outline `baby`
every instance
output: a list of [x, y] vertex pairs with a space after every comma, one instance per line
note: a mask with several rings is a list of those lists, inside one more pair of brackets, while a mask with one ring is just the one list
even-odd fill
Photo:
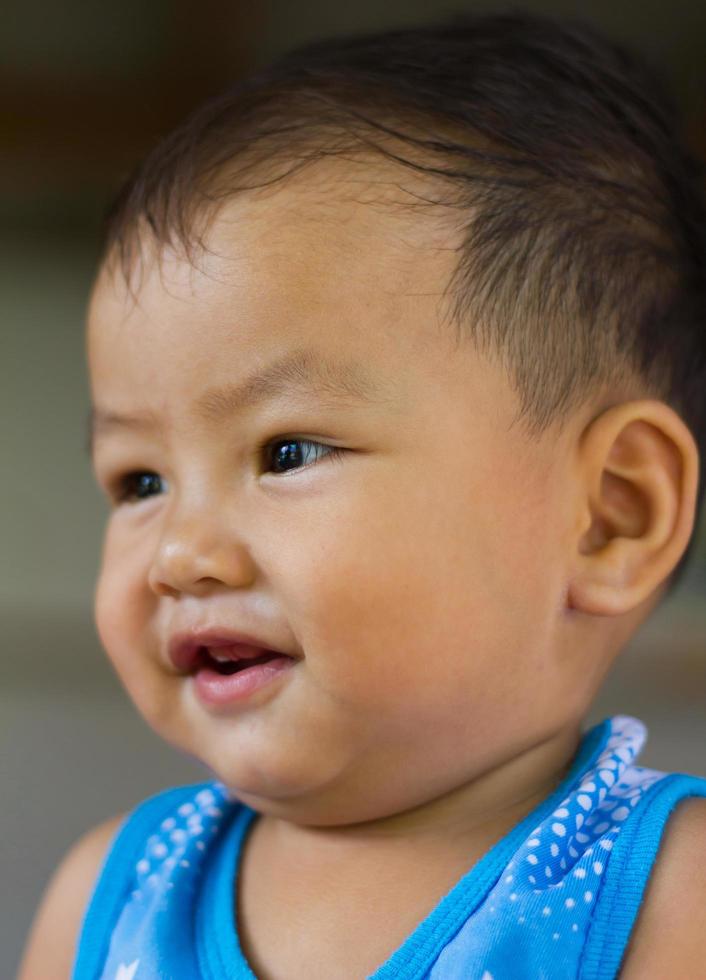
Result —
[[28, 939], [20, 980], [164, 980], [243, 978], [274, 980], [621, 978], [627, 980], [706, 977], [706, 779], [636, 765], [647, 732], [640, 720], [619, 714], [585, 731], [581, 725], [615, 658], [677, 581], [690, 552], [703, 491], [698, 466], [706, 444], [705, 205], [667, 102], [647, 69], [586, 26], [515, 13], [459, 17], [425, 27], [330, 40], [298, 49], [200, 109], [151, 153], [108, 215], [106, 248], [88, 307], [94, 474], [111, 504], [94, 604], [100, 640], [137, 711], [160, 736], [212, 769], [214, 780], [164, 790], [89, 831], [69, 850], [49, 883]]

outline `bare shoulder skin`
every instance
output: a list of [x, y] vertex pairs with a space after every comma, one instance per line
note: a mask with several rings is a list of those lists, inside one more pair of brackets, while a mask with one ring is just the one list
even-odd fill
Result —
[[85, 912], [107, 849], [125, 815], [119, 814], [97, 825], [83, 835], [70, 847], [56, 868], [45, 889], [30, 929], [16, 980], [69, 980], [75, 960], [80, 930]]
[[695, 798], [684, 801], [677, 807], [667, 823], [655, 863], [619, 976], [620, 980], [662, 980], [666, 977], [704, 977], [706, 958], [706, 799]]

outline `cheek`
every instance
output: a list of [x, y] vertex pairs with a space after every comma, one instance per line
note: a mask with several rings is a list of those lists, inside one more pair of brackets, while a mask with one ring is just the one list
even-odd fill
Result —
[[175, 737], [175, 678], [168, 680], [146, 647], [149, 642], [150, 619], [153, 607], [144, 588], [144, 571], [137, 567], [138, 547], [118, 550], [107, 536], [94, 597], [94, 612], [96, 627], [104, 650], [126, 692], [147, 723], [169, 741], [179, 744]]
[[121, 545], [119, 535], [110, 526], [106, 532], [94, 597], [94, 613], [97, 630], [106, 651], [117, 666], [130, 652], [139, 650], [139, 637], [143, 634], [144, 604], [144, 570], [141, 566], [139, 547], [129, 548]]
[[405, 507], [370, 506], [350, 508], [324, 527], [335, 528], [335, 534], [321, 533], [314, 547], [297, 553], [316, 556], [316, 561], [299, 561], [297, 572], [297, 621], [304, 625], [303, 646], [322, 680], [336, 700], [388, 714], [408, 711], [411, 703], [419, 713], [432, 708], [484, 682], [487, 673], [498, 668], [493, 645], [499, 643], [494, 628], [499, 611], [484, 569], [487, 545], [476, 534], [475, 520], [461, 525], [449, 500], [442, 512], [433, 502], [434, 495], [417, 486], [405, 495]]
[[[409, 719], [411, 704], [418, 720], [438, 718], [441, 711], [467, 719], [472, 713], [478, 725], [485, 711], [497, 719], [498, 708], [512, 708], [526, 700], [524, 693], [543, 655], [544, 624], [541, 597], [546, 591], [537, 572], [538, 552], [531, 535], [511, 520], [506, 500], [488, 495], [480, 478], [474, 486], [467, 473], [462, 480], [409, 481], [402, 493], [398, 485], [388, 502], [368, 493], [365, 504], [352, 506], [322, 527], [314, 548], [297, 552], [316, 556], [316, 562], [298, 561], [297, 587], [298, 621], [306, 626], [302, 642], [322, 683], [337, 703], [402, 722]], [[536, 583], [534, 602], [527, 579]], [[406, 506], [392, 505], [392, 500], [404, 500]]]

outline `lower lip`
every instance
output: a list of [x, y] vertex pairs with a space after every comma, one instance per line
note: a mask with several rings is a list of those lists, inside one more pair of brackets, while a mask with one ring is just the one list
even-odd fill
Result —
[[224, 705], [245, 701], [253, 694], [290, 669], [297, 662], [292, 657], [280, 656], [262, 664], [258, 664], [227, 676], [207, 667], [201, 667], [193, 676], [195, 691], [200, 700], [209, 705]]

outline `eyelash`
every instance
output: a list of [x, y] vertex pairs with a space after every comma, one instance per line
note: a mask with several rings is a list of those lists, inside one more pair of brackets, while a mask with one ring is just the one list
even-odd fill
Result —
[[[118, 503], [135, 501], [139, 502], [150, 497], [137, 497], [135, 488], [142, 476], [158, 476], [152, 471], [138, 470], [130, 472], [119, 478], [116, 484], [117, 489], [116, 496]], [[266, 459], [267, 450], [274, 446], [296, 444], [317, 446], [329, 450], [323, 458], [337, 459], [346, 451], [342, 448], [310, 440], [293, 437], [270, 440], [259, 447], [258, 456], [260, 460]], [[290, 472], [295, 472], [315, 466], [319, 459], [313, 463], [309, 463], [275, 475], [280, 476], [285, 476]]]

